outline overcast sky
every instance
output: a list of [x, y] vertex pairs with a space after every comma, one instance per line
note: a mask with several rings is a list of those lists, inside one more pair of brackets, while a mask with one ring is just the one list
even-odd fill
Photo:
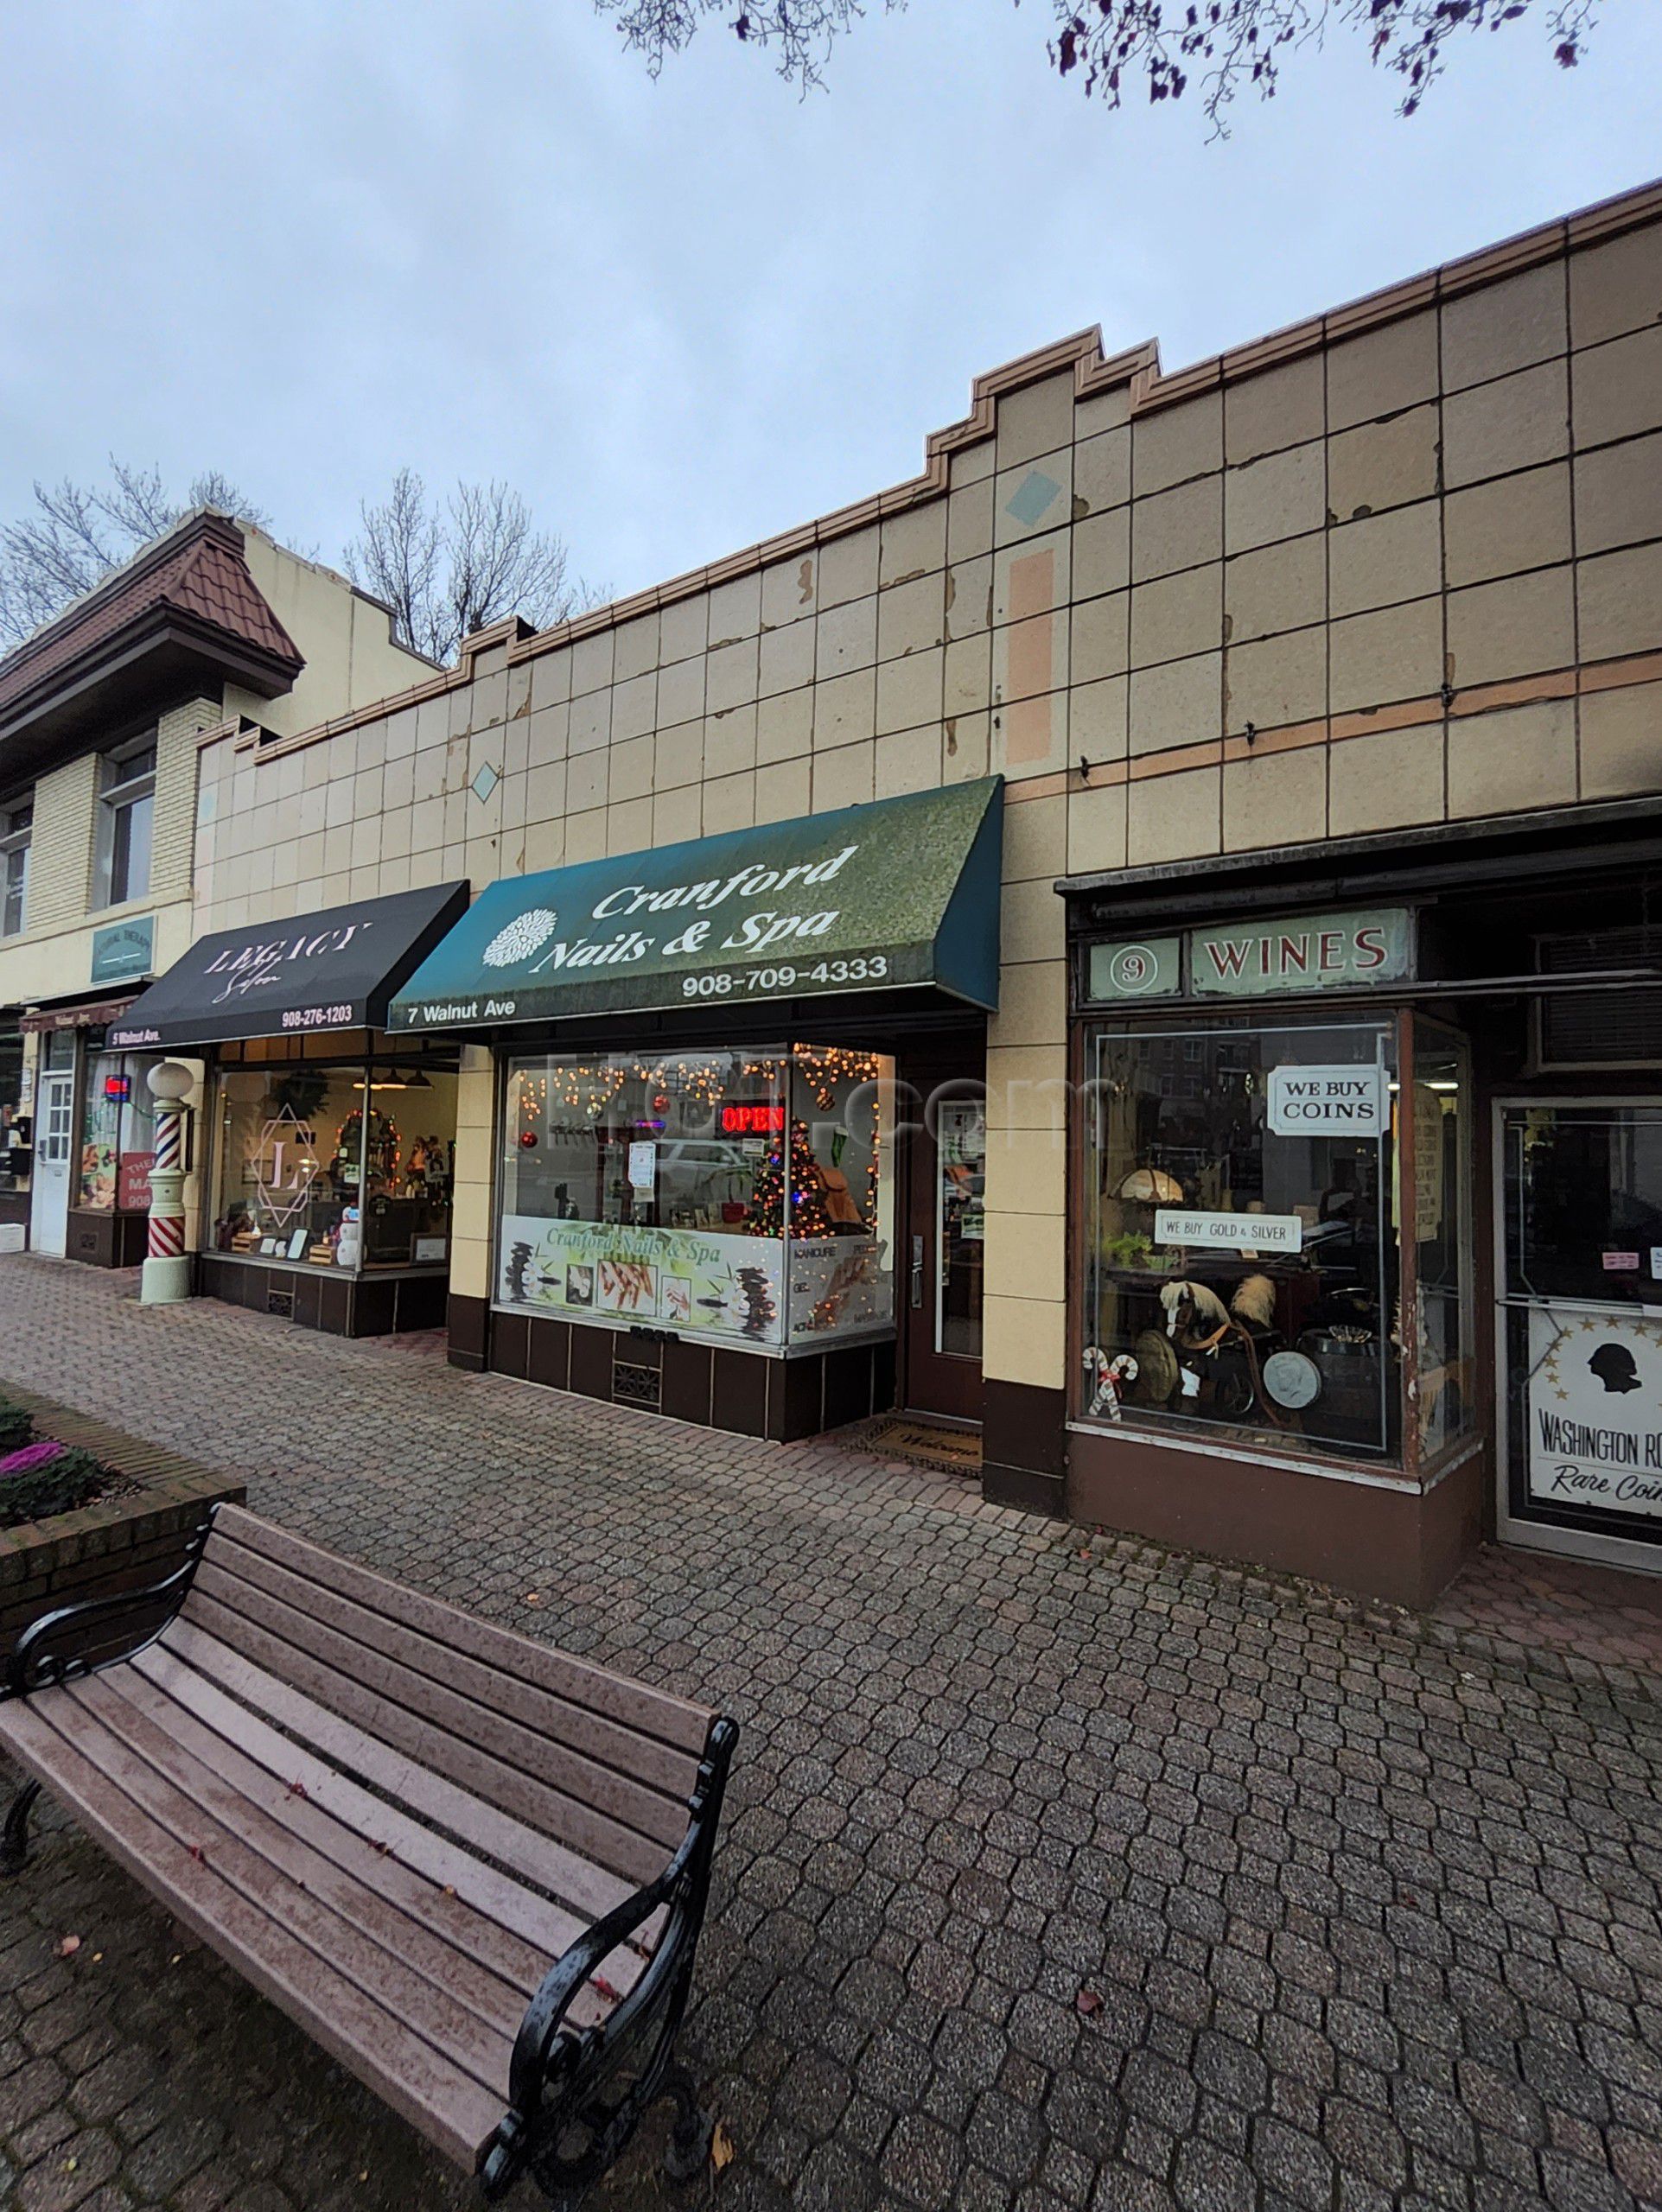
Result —
[[1405, 123], [1350, 35], [1291, 60], [1281, 97], [1239, 105], [1228, 143], [1211, 143], [1196, 102], [1110, 115], [1052, 76], [1042, 51], [1049, 0], [915, 0], [904, 16], [874, 14], [832, 57], [826, 92], [803, 100], [716, 23], [654, 86], [584, 0], [347, 0], [0, 1], [0, 514], [17, 511], [33, 478], [93, 474], [111, 450], [178, 479], [217, 466], [268, 510], [278, 535], [337, 560], [360, 501], [410, 461], [434, 481], [503, 475], [569, 540], [577, 567], [621, 594], [680, 572], [917, 472], [926, 433], [964, 413], [973, 374], [1094, 321], [1111, 349], [1154, 335], [1170, 369], [1642, 181], [1661, 167], [1662, 10], [1651, 0], [1612, 0], [1587, 64], [1565, 76], [1530, 20], [1469, 39], [1423, 115]]

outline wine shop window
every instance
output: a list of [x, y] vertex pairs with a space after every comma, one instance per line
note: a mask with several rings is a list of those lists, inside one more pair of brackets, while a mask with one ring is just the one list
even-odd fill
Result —
[[1263, 1019], [1238, 1015], [1092, 1025], [1085, 1037], [1085, 1315], [1081, 1418], [1181, 1438], [1387, 1467], [1430, 1464], [1462, 1439], [1473, 1420], [1467, 1125], [1470, 1084], [1463, 1040], [1430, 1022], [1391, 1010], [1363, 1020]]

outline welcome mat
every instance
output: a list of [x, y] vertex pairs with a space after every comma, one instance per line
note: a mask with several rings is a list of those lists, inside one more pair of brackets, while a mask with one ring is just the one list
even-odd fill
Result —
[[958, 1429], [914, 1415], [888, 1414], [850, 1431], [841, 1440], [844, 1446], [971, 1478], [978, 1478], [982, 1465], [982, 1442], [979, 1431]]

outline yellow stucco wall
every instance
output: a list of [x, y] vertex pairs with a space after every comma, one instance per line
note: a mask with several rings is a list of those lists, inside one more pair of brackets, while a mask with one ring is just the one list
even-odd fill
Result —
[[[1064, 1382], [1066, 991], [1059, 877], [1662, 791], [1662, 195], [1652, 192], [1573, 219], [1181, 374], [1161, 377], [1151, 347], [1105, 363], [1092, 333], [982, 379], [971, 416], [932, 440], [922, 479], [543, 638], [491, 637], [454, 677], [287, 748], [207, 747], [196, 880], [198, 925], [217, 928], [452, 878], [518, 874], [1000, 772], [1008, 778], [1002, 1006], [990, 1029], [988, 1373], [1052, 1387]], [[455, 1287], [483, 1295], [487, 1279], [487, 1077], [470, 1075]]]

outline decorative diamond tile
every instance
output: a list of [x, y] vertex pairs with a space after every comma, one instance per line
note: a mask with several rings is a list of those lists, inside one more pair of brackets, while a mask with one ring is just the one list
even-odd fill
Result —
[[1036, 468], [1027, 475], [1006, 503], [1005, 512], [1024, 527], [1030, 527], [1042, 518], [1060, 493], [1062, 486], [1055, 480]]
[[476, 798], [482, 803], [487, 802], [500, 779], [498, 772], [487, 763], [481, 766], [472, 782], [471, 788]]

